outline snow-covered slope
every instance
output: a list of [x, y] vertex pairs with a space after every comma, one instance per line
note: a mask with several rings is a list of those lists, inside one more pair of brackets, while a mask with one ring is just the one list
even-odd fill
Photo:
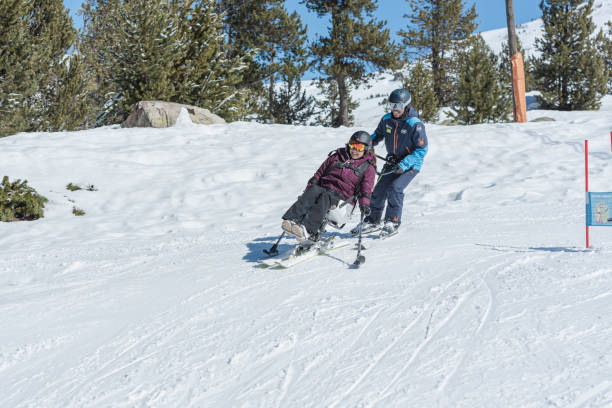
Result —
[[[257, 269], [255, 262], [279, 235], [280, 216], [302, 191], [307, 180], [330, 150], [344, 143], [356, 128], [373, 129], [381, 112], [362, 103], [360, 127], [335, 129], [240, 123], [206, 126], [189, 125], [159, 130], [109, 127], [79, 132], [19, 134], [0, 140], [0, 175], [24, 179], [49, 199], [45, 218], [35, 222], [0, 224], [0, 405], [4, 407], [382, 407], [605, 407], [612, 401], [612, 267], [612, 230], [592, 228], [593, 250], [584, 250], [583, 139], [591, 139], [591, 190], [609, 191], [612, 172], [609, 133], [612, 128], [612, 98], [606, 97], [601, 112], [528, 112], [529, 119], [549, 115], [558, 121], [460, 127], [426, 126], [431, 146], [422, 172], [407, 190], [401, 235], [387, 241], [372, 243], [361, 270], [348, 269], [356, 254], [349, 247], [288, 270]], [[96, 186], [97, 191], [66, 191], [67, 183]], [[87, 212], [82, 218], [71, 214], [73, 205]]]
[[[543, 23], [541, 19], [536, 19], [527, 23], [519, 25], [516, 30], [517, 35], [527, 56], [533, 57], [539, 54], [535, 47], [535, 40], [542, 36], [543, 27]], [[592, 18], [597, 30], [602, 29], [607, 33], [606, 22], [612, 21], [612, 0], [595, 0], [593, 8]], [[501, 53], [503, 42], [507, 43], [507, 27], [480, 33], [486, 42], [493, 50], [497, 54]]]

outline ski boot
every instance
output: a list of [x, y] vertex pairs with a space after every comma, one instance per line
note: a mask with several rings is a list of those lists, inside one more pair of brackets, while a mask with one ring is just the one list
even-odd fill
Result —
[[400, 224], [396, 222], [390, 221], [386, 221], [380, 233], [380, 238], [384, 239], [393, 235], [395, 235], [399, 232], [399, 228]]
[[290, 235], [294, 236], [299, 242], [306, 240], [308, 236], [308, 234], [305, 227], [292, 220], [283, 220], [282, 225], [281, 223], [281, 228]]
[[[381, 230], [383, 227], [383, 225], [381, 221], [376, 222], [366, 218], [363, 222], [362, 233], [363, 234], [367, 234]], [[350, 232], [353, 236], [357, 236], [359, 233], [361, 224], [359, 224], [353, 228]]]

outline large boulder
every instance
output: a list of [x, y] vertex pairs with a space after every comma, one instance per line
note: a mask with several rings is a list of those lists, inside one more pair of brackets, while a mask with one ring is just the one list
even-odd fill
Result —
[[226, 123], [224, 119], [212, 113], [207, 109], [201, 108], [194, 106], [162, 101], [141, 101], [135, 104], [129, 116], [122, 124], [123, 127], [148, 127], [161, 128], [173, 126], [176, 122], [182, 107], [187, 111], [192, 122], [196, 124], [222, 124]]

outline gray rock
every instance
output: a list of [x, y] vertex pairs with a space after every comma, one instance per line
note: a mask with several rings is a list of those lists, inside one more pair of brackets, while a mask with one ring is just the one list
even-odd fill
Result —
[[555, 121], [555, 119], [553, 118], [542, 116], [544, 117], [540, 117], [530, 120], [530, 122], [546, 122]]
[[129, 116], [122, 124], [123, 127], [146, 127], [163, 128], [173, 126], [178, 118], [181, 108], [185, 108], [189, 114], [191, 121], [196, 124], [222, 124], [226, 123], [224, 119], [212, 113], [207, 109], [177, 103], [160, 101], [141, 101], [135, 104]]

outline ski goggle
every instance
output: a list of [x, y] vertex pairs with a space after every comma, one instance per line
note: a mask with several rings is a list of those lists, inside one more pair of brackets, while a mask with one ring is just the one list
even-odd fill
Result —
[[356, 150], [361, 152], [365, 150], [365, 144], [357, 142], [350, 142], [349, 144], [349, 148], [352, 149]]
[[390, 103], [391, 110], [395, 110], [402, 111], [404, 108], [404, 104], [400, 102], [396, 103]]

